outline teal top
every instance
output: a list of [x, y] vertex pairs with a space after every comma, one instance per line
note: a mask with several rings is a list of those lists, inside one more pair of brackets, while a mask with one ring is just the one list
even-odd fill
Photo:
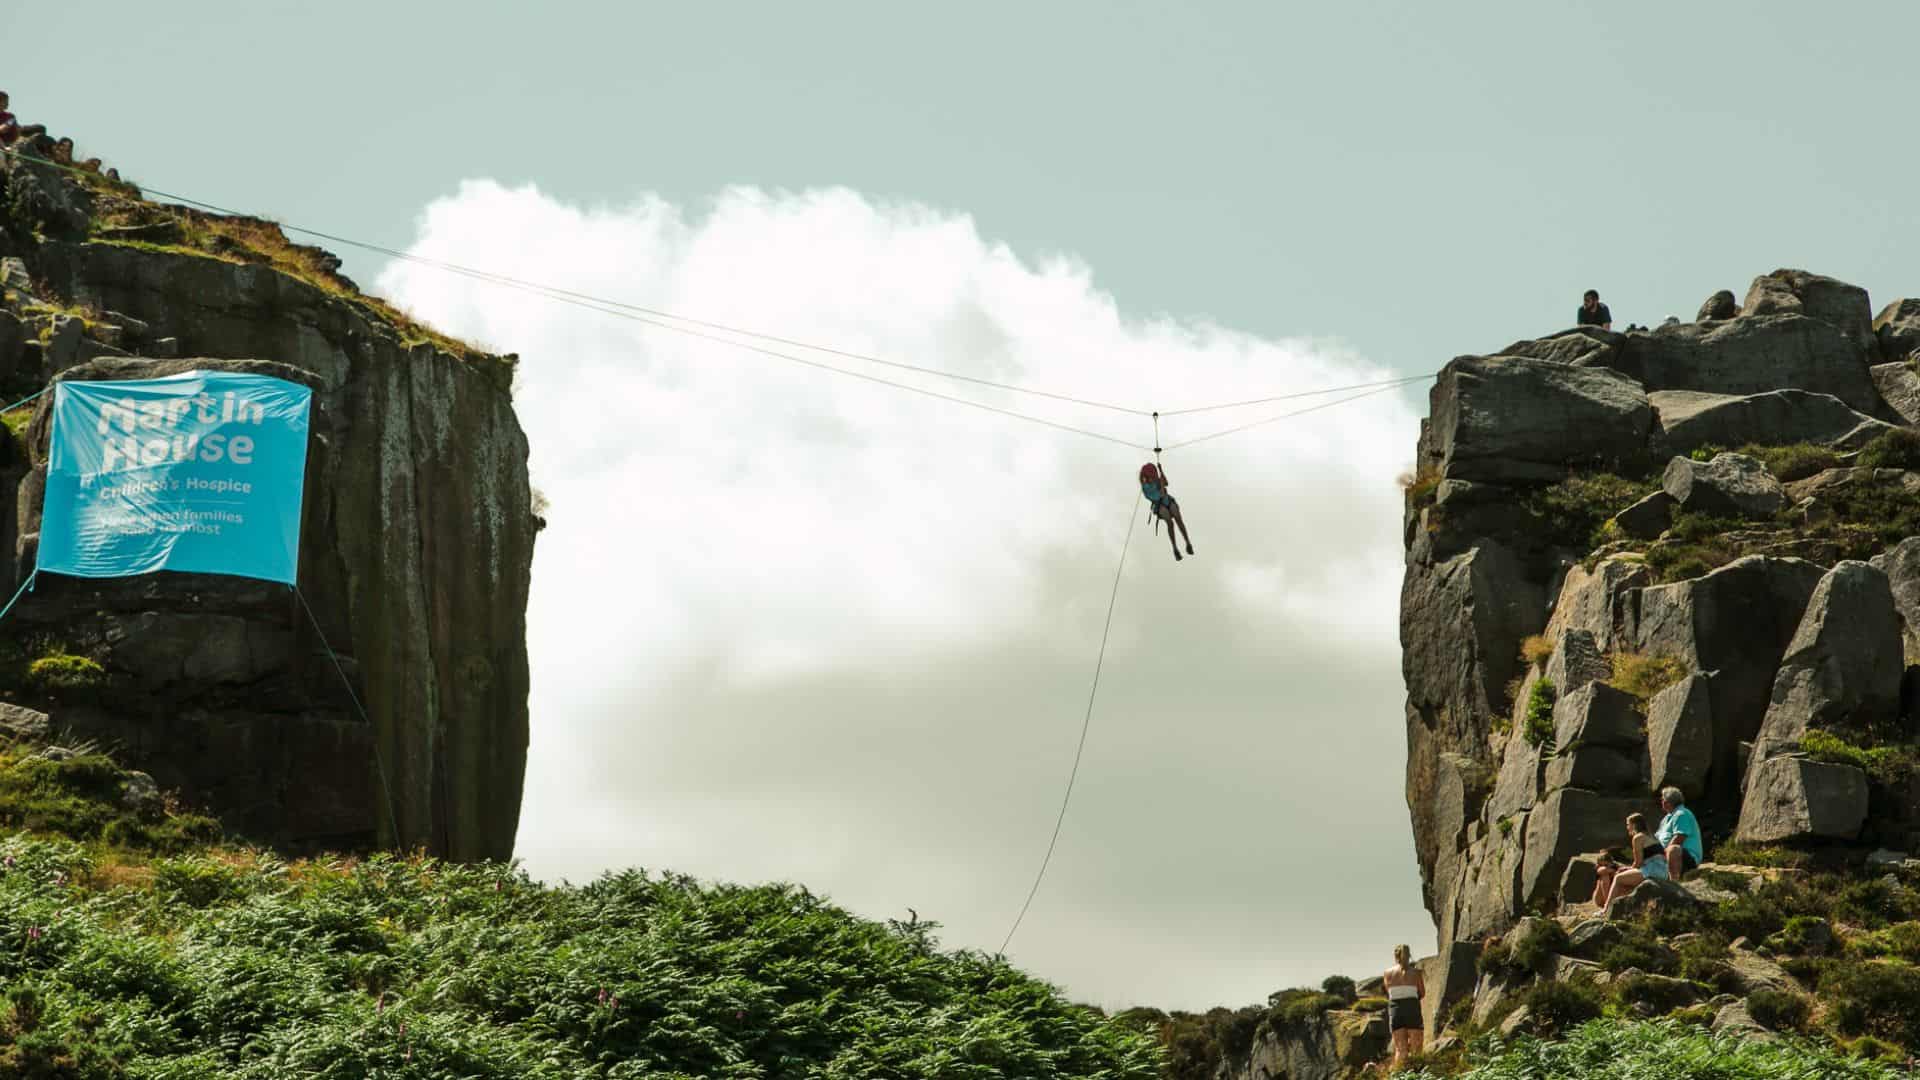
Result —
[[1656, 832], [1657, 839], [1664, 845], [1670, 844], [1675, 832], [1685, 833], [1684, 848], [1694, 859], [1696, 864], [1705, 862], [1699, 824], [1689, 808], [1682, 805], [1663, 818]]

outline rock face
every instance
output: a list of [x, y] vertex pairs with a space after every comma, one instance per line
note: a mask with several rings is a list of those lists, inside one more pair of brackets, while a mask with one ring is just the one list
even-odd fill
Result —
[[1228, 1063], [1224, 1071], [1227, 1080], [1264, 1080], [1283, 1076], [1293, 1080], [1346, 1080], [1359, 1075], [1363, 1068], [1380, 1060], [1390, 1049], [1389, 1032], [1383, 1013], [1336, 1010], [1296, 1027], [1276, 1032], [1269, 1028], [1256, 1035], [1248, 1060], [1244, 1064]]
[[[364, 303], [260, 265], [87, 239], [91, 197], [23, 163], [4, 176], [14, 217], [4, 232], [37, 281], [68, 300], [121, 321], [78, 337], [80, 319], [49, 326], [42, 340], [0, 349], [0, 369], [91, 380], [148, 377], [194, 368], [262, 371], [315, 388], [299, 580], [313, 617], [284, 587], [244, 579], [167, 573], [107, 582], [45, 577], [9, 618], [27, 633], [50, 633], [104, 665], [107, 685], [85, 695], [36, 702], [58, 727], [126, 745], [163, 788], [178, 788], [247, 836], [289, 847], [418, 846], [456, 859], [507, 858], [514, 847], [528, 733], [525, 607], [537, 520], [531, 508], [526, 443], [511, 404], [512, 360], [420, 344]], [[29, 433], [31, 459], [0, 464], [7, 559], [0, 576], [9, 593], [33, 564], [43, 485], [47, 397]], [[363, 723], [327, 650], [330, 644], [373, 724]], [[154, 360], [156, 352], [197, 358]]]
[[[1887, 428], [1886, 423], [1861, 413], [1831, 394], [1787, 389], [1744, 395], [1717, 394], [1688, 390], [1654, 392], [1649, 399], [1655, 414], [1655, 446], [1679, 451], [1683, 448], [1708, 445], [1736, 447], [1749, 444], [1776, 445], [1804, 442], [1825, 443], [1855, 448]], [[1881, 385], [1881, 376], [1874, 374], [1876, 385]]]
[[1737, 837], [1746, 842], [1762, 844], [1815, 838], [1854, 839], [1867, 816], [1869, 791], [1864, 772], [1851, 766], [1813, 762], [1804, 758], [1781, 756], [1757, 762], [1743, 800]]
[[[1407, 691], [1407, 798], [1426, 900], [1436, 922], [1441, 967], [1453, 951], [1511, 928], [1527, 909], [1591, 893], [1593, 853], [1622, 843], [1623, 818], [1634, 811], [1659, 819], [1658, 789], [1680, 787], [1712, 848], [1737, 834], [1761, 843], [1906, 841], [1920, 826], [1920, 794], [1887, 790], [1856, 768], [1810, 759], [1799, 743], [1807, 729], [1907, 734], [1920, 714], [1920, 672], [1908, 673], [1904, 656], [1920, 656], [1920, 536], [1903, 542], [1852, 524], [1822, 535], [1812, 529], [1854, 501], [1920, 496], [1920, 472], [1851, 466], [1847, 453], [1920, 417], [1920, 380], [1888, 351], [1920, 326], [1920, 302], [1900, 301], [1873, 319], [1862, 289], [1799, 270], [1761, 276], [1737, 305], [1731, 293], [1711, 297], [1695, 322], [1616, 334], [1584, 328], [1451, 361], [1436, 381], [1414, 462], [1435, 497], [1408, 504], [1401, 629]], [[1784, 484], [1763, 461], [1808, 460], [1725, 452], [1749, 444], [1771, 447], [1823, 443], [1845, 466]], [[1564, 524], [1553, 517], [1569, 500], [1594, 499], [1568, 477], [1614, 472], [1600, 517]], [[1522, 640], [1537, 633], [1554, 648], [1533, 665], [1519, 657]], [[1716, 531], [1673, 527], [1682, 513], [1728, 520]], [[1656, 557], [1724, 544], [1734, 550], [1715, 559]]]
[[1724, 517], [1764, 518], [1785, 507], [1786, 499], [1783, 487], [1757, 459], [1736, 453], [1722, 453], [1703, 463], [1684, 457], [1673, 457], [1663, 476], [1663, 490], [1674, 500], [1677, 511]]
[[1723, 320], [1735, 317], [1739, 312], [1739, 304], [1731, 290], [1720, 290], [1703, 302], [1696, 315], [1696, 322]]
[[1887, 647], [1901, 641], [1900, 617], [1886, 573], [1865, 562], [1842, 562], [1820, 580], [1780, 666], [1761, 733], [1762, 742], [1795, 743], [1809, 727], [1862, 731], [1890, 728], [1897, 715], [1903, 664], [1900, 650]]

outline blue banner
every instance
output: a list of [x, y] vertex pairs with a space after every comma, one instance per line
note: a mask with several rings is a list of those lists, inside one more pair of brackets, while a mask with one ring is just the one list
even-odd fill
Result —
[[38, 554], [39, 570], [92, 578], [128, 576], [163, 570], [216, 573], [295, 583], [312, 390], [294, 383], [259, 375], [194, 371], [155, 379], [56, 384], [45, 502]]

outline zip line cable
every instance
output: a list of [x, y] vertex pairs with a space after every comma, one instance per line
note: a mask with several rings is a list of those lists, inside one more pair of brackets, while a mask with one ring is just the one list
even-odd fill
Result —
[[1356, 395], [1327, 402], [1230, 428], [1167, 446], [1165, 450], [1169, 452], [1266, 425], [1380, 394], [1396, 388], [1397, 384], [1378, 387]]
[[[528, 292], [610, 314], [634, 313], [913, 372], [970, 383], [995, 389], [1144, 417], [1154, 415], [1149, 411], [886, 359], [569, 290], [429, 258], [375, 243], [284, 222], [274, 222], [280, 229]], [[1135, 444], [1023, 414], [888, 381], [720, 337], [699, 334], [672, 323], [635, 318], [644, 324], [740, 347], [766, 355], [978, 407], [1142, 449]], [[1430, 377], [1421, 375], [1380, 382], [1295, 392], [1263, 398], [1159, 412], [1167, 416], [1189, 414], [1341, 392], [1375, 386], [1399, 385]], [[251, 216], [231, 208], [155, 188], [138, 187], [141, 192], [212, 213], [233, 217]], [[82, 176], [89, 175], [84, 169], [36, 158], [24, 158], [17, 149], [5, 148], [0, 153], [40, 165]]]
[[328, 641], [316, 615], [296, 584], [292, 591], [307, 614], [316, 634], [340, 676], [349, 697], [362, 721], [369, 729], [371, 750], [386, 800], [395, 849], [399, 850], [403, 840], [400, 834], [391, 788], [379, 749], [379, 733], [361, 702], [339, 658]]
[[1131, 539], [1139, 516], [1130, 503], [1129, 525], [1114, 578], [1097, 660], [1078, 743], [1059, 812], [1044, 856], [1031, 888], [998, 952], [1003, 955], [1033, 902], [1055, 851], [1074, 788], [1085, 747], [1098, 689], [1117, 599], [1117, 595]]
[[1163, 417], [1193, 414], [1269, 403], [1377, 387], [1390, 388], [1435, 377], [1438, 372], [1357, 384], [1282, 394], [1263, 398], [1176, 410], [1160, 410], [1157, 415]]
[[[877, 365], [975, 384], [1018, 394], [1024, 394], [1144, 417], [1149, 411], [892, 360], [701, 319], [622, 301], [618, 301], [437, 260], [370, 242], [284, 222], [275, 222], [281, 229], [402, 260], [501, 284], [537, 290], [556, 297], [562, 296], [789, 346], [804, 348]], [[179, 204], [230, 217], [248, 217], [252, 215], [176, 193], [135, 185], [144, 195], [156, 195]], [[36, 158], [24, 158], [33, 163], [87, 176], [87, 171]], [[8, 149], [0, 152], [19, 157], [18, 150]]]

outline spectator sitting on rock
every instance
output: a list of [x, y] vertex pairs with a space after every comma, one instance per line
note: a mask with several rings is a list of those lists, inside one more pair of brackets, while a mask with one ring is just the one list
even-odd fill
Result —
[[1611, 330], [1611, 314], [1607, 306], [1601, 303], [1597, 290], [1590, 289], [1585, 292], [1582, 305], [1577, 312], [1577, 326], [1593, 325], [1605, 330]]
[[42, 125], [20, 125], [13, 113], [9, 111], [10, 100], [6, 92], [0, 90], [0, 147], [10, 147], [23, 136], [44, 135], [46, 128]]
[[1607, 900], [1613, 879], [1620, 869], [1614, 861], [1611, 852], [1601, 851], [1596, 858], [1596, 881], [1591, 901], [1597, 907], [1604, 908]]
[[69, 166], [74, 165], [74, 144], [72, 138], [62, 137], [56, 141], [51, 158], [54, 163]]
[[1684, 794], [1679, 788], [1670, 786], [1663, 789], [1660, 794], [1663, 809], [1666, 813], [1655, 835], [1667, 851], [1671, 879], [1681, 881], [1685, 874], [1697, 868], [1704, 859], [1704, 852], [1699, 825], [1694, 815], [1684, 804]]
[[1604, 917], [1610, 917], [1610, 905], [1622, 896], [1629, 894], [1643, 882], [1650, 879], [1668, 879], [1668, 861], [1665, 849], [1654, 835], [1649, 833], [1644, 815], [1635, 812], [1625, 819], [1630, 838], [1629, 849], [1633, 854], [1633, 866], [1619, 869], [1613, 874], [1606, 895], [1595, 897]]

